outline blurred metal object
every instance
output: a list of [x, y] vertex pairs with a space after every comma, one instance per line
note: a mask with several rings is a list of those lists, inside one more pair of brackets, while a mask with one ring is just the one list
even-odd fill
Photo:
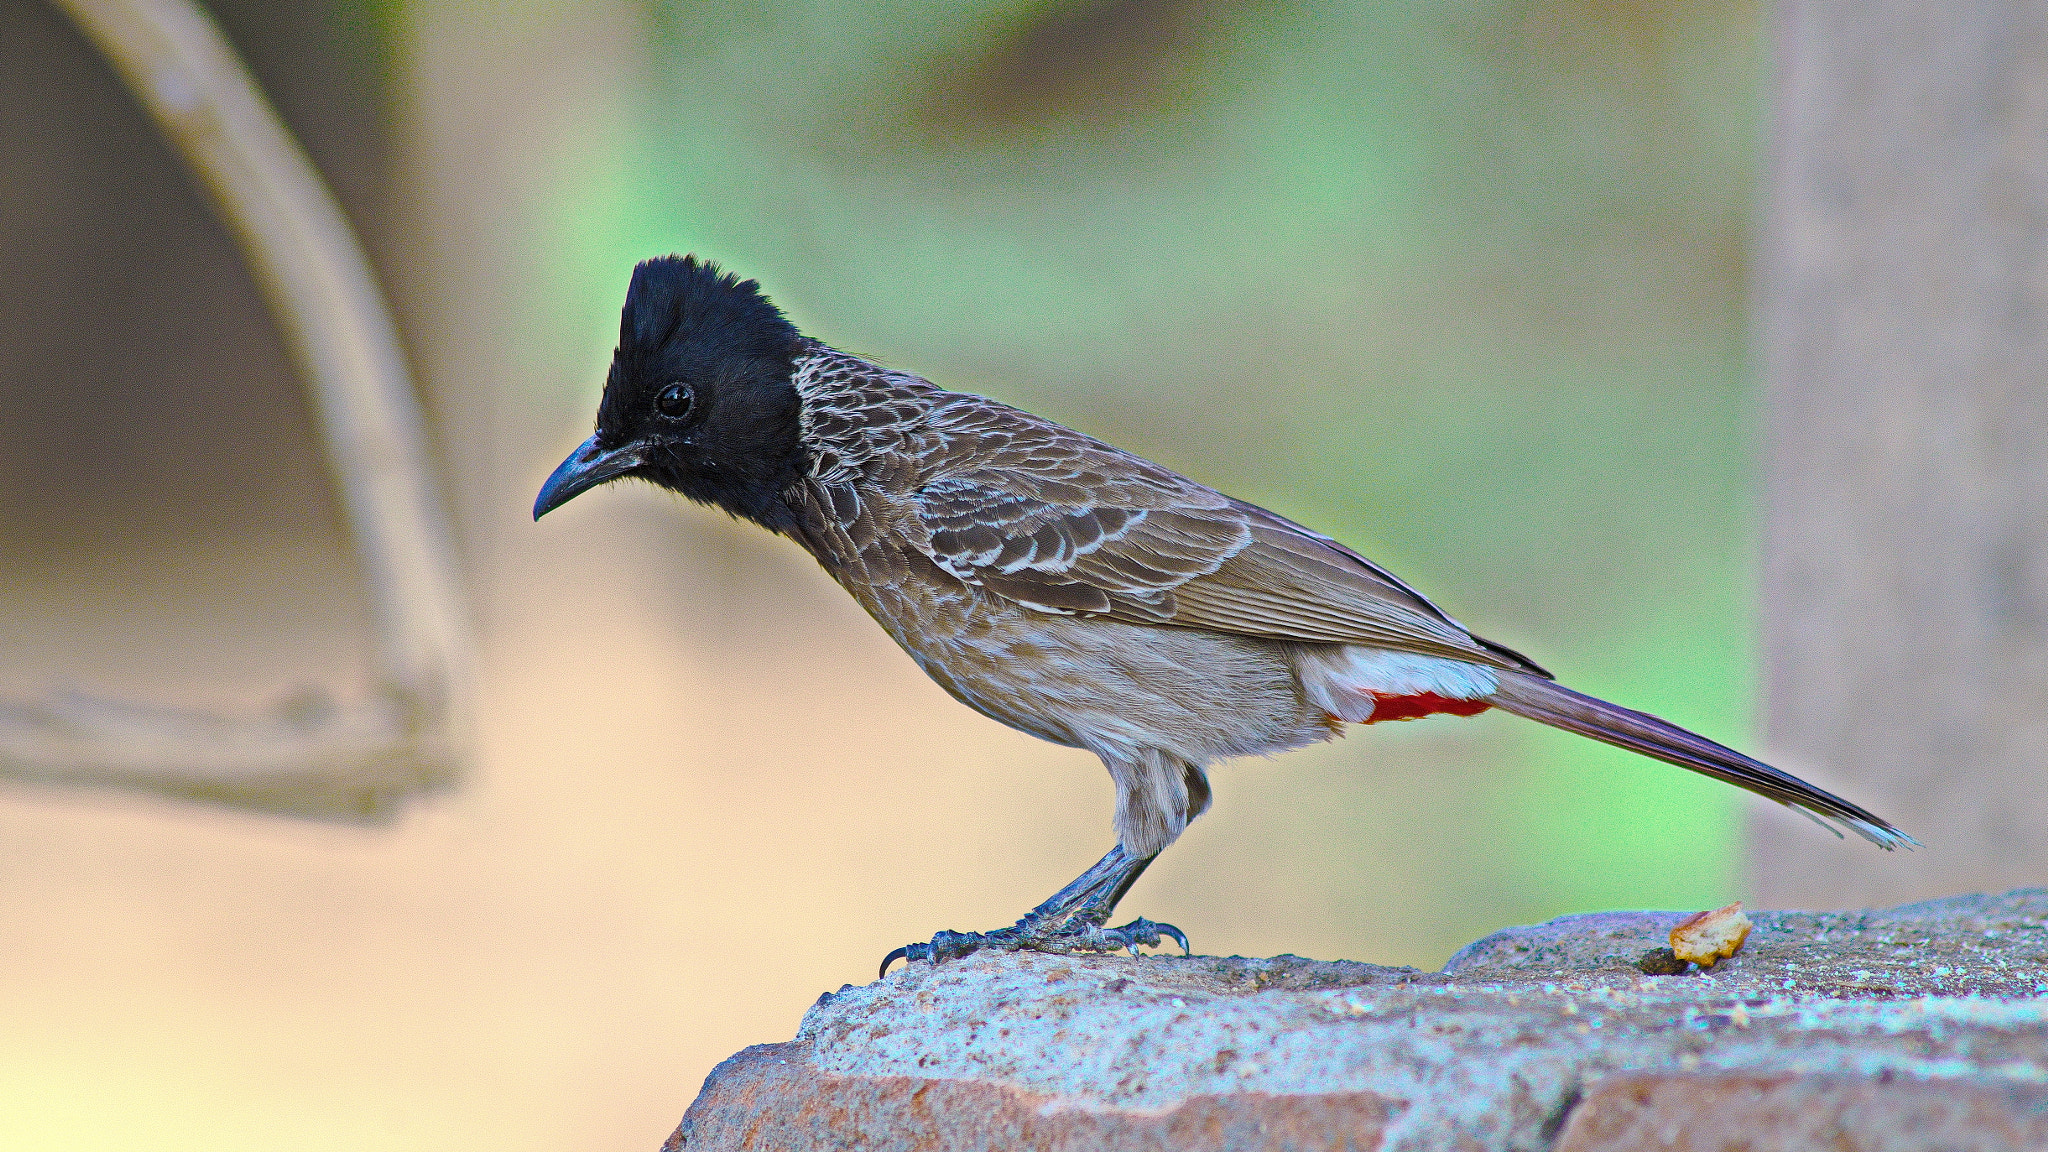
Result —
[[51, 783], [119, 787], [307, 817], [362, 820], [389, 816], [406, 796], [453, 780], [467, 735], [471, 642], [442, 505], [431, 481], [421, 417], [393, 321], [356, 238], [328, 190], [214, 24], [188, 0], [56, 0], [116, 69], [204, 185], [243, 250], [309, 389], [330, 465], [370, 587], [378, 644], [379, 681], [369, 699], [356, 703], [301, 696], [260, 717], [229, 719], [166, 708], [71, 698], [29, 707], [0, 705], [0, 775]]
[[1751, 826], [1752, 897], [1773, 907], [1855, 907], [2041, 883], [2048, 859], [2048, 395], [2048, 5], [2038, 0], [1784, 0], [1775, 7], [1776, 109], [1757, 323], [1766, 374], [1768, 460], [1762, 627], [1767, 681], [1761, 704], [1769, 754], [1784, 767], [1860, 796], [1921, 836], [1929, 850], [1906, 859], [1857, 860], [1765, 813]]

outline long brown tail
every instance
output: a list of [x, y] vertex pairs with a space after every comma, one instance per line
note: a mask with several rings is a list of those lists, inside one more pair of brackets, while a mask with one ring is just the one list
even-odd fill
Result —
[[1585, 695], [1546, 679], [1510, 671], [1496, 671], [1501, 686], [1487, 701], [1503, 710], [1719, 779], [1850, 830], [1884, 849], [1919, 847], [1918, 842], [1880, 817], [1775, 768], [1656, 717]]

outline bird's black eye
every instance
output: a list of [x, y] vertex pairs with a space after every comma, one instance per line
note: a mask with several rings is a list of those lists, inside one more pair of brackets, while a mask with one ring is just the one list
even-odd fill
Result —
[[688, 414], [692, 404], [692, 393], [688, 386], [680, 383], [671, 383], [658, 393], [654, 402], [656, 412], [664, 418], [679, 419]]

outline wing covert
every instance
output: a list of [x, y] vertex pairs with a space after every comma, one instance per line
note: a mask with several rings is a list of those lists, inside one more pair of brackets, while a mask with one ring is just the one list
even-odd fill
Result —
[[1237, 501], [1149, 461], [1034, 416], [980, 398], [964, 397], [933, 412], [926, 431], [944, 442], [925, 457], [950, 462], [916, 489], [912, 501], [926, 535], [921, 545], [936, 564], [966, 582], [1035, 609], [1309, 642], [1357, 643], [1541, 672], [1516, 654], [1472, 637], [1463, 627], [1390, 573], [1329, 538], [1256, 506]]
[[1217, 568], [1251, 544], [1250, 527], [1228, 498], [1155, 464], [1036, 417], [977, 398], [940, 409], [926, 427], [946, 444], [931, 456], [953, 462], [918, 486], [913, 498], [933, 562], [962, 580], [1044, 611], [1104, 614], [1160, 623], [1174, 617], [1174, 589]]

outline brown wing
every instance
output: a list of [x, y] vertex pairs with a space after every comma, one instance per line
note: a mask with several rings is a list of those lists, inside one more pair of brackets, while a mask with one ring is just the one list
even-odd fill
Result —
[[1251, 544], [1250, 527], [1226, 497], [1163, 468], [1037, 417], [976, 397], [966, 397], [935, 412], [925, 428], [940, 441], [929, 457], [948, 462], [920, 482], [913, 499], [934, 562], [961, 579], [1043, 611], [1103, 614], [1157, 623], [1176, 617], [1175, 589], [1218, 568]]
[[[1539, 665], [1509, 648], [1475, 636], [1392, 573], [1331, 538], [1257, 506], [1234, 500], [1232, 505], [1249, 518], [1254, 544], [1209, 577], [1180, 590], [1181, 606], [1207, 618], [1269, 622], [1259, 633], [1296, 639], [1362, 643], [1484, 662], [1550, 677]], [[1251, 632], [1256, 629], [1242, 625], [1228, 630]]]
[[1479, 640], [1391, 574], [1326, 537], [1077, 432], [977, 397], [965, 397], [934, 412], [926, 430], [940, 438], [929, 458], [950, 462], [924, 479], [913, 498], [929, 540], [922, 545], [937, 564], [961, 579], [1033, 608], [1284, 639], [1366, 644], [1528, 670], [1536, 666], [1508, 651]]

